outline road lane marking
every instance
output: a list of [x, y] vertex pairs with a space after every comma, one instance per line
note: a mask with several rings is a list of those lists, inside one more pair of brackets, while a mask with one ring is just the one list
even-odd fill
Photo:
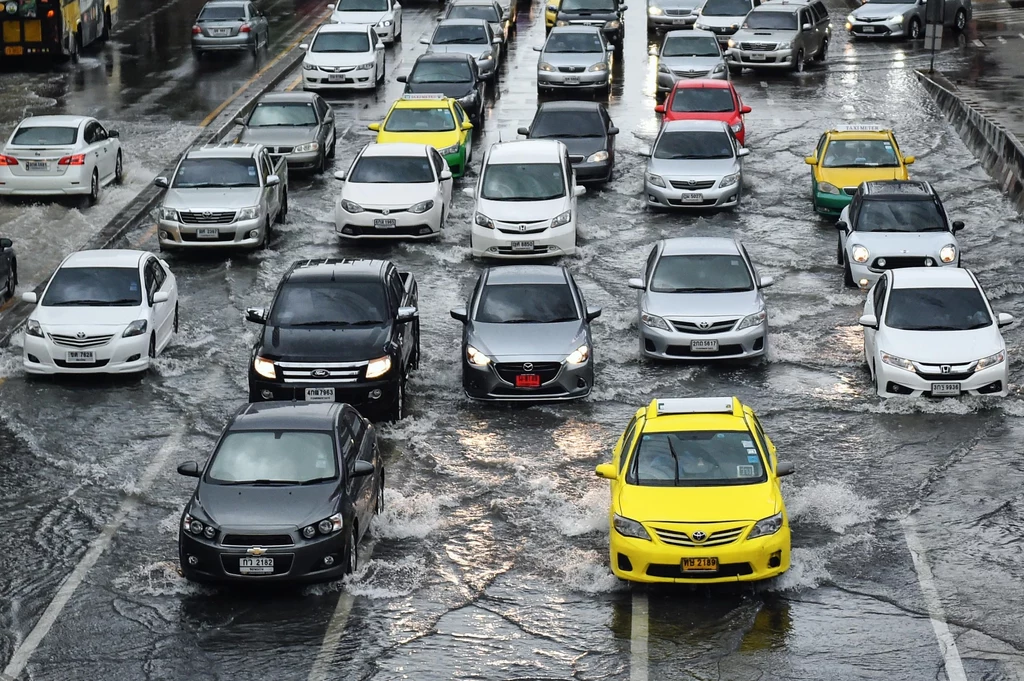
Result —
[[[333, 659], [347, 624], [355, 597], [347, 591], [342, 591], [340, 595], [333, 614], [324, 635], [323, 640], [308, 677], [308, 681], [333, 681], [339, 677]], [[360, 564], [371, 559], [375, 541], [366, 545], [365, 550], [357, 554]]]
[[139, 505], [141, 496], [148, 491], [172, 454], [177, 450], [186, 429], [182, 426], [170, 435], [144, 472], [136, 485], [135, 491], [125, 498], [117, 512], [93, 541], [70, 575], [66, 578], [32, 630], [16, 649], [1, 676], [5, 679], [17, 679], [25, 669], [33, 655], [52, 628], [75, 592], [112, 542], [114, 537], [129, 516]]
[[980, 48], [981, 47], [985, 47], [985, 44], [979, 39], [975, 39], [972, 41], [973, 45]]
[[764, 80], [760, 81], [760, 86], [763, 88], [767, 88], [768, 86], [768, 85], [767, 81], [762, 81]]
[[925, 551], [916, 533], [916, 522], [909, 516], [902, 521], [907, 545], [910, 552], [924, 600], [929, 612], [931, 623], [939, 644], [948, 681], [967, 681], [967, 677], [959, 654], [955, 639], [949, 629], [936, 585], [926, 558]]
[[648, 646], [649, 630], [649, 607], [647, 595], [637, 590], [632, 595], [630, 664], [630, 681], [648, 681], [649, 672], [648, 668], [649, 664]]
[[285, 89], [285, 91], [293, 91], [302, 81], [302, 76], [301, 74], [295, 78]]
[[1001, 36], [997, 36], [997, 40], [1001, 43], [999, 44], [1006, 44], [1007, 41]]
[[1018, 36], [1022, 39], [1024, 39], [1024, 33], [1018, 33]]
[[153, 225], [138, 239], [132, 244], [132, 249], [138, 249], [142, 245], [147, 242], [153, 237], [157, 230], [157, 225]]
[[0, 312], [4, 312], [15, 304], [19, 298], [17, 296], [13, 296], [3, 304], [0, 308]]

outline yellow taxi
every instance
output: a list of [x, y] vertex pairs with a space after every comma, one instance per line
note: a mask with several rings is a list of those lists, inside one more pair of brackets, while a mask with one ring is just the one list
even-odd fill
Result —
[[859, 185], [866, 181], [889, 180], [908, 180], [908, 166], [916, 161], [914, 156], [903, 156], [892, 130], [870, 125], [847, 125], [834, 127], [822, 134], [813, 155], [805, 158], [805, 162], [812, 167], [812, 203], [817, 214], [838, 215], [851, 201]]
[[550, 31], [555, 26], [557, 17], [560, 7], [560, 0], [547, 0], [545, 7], [545, 25], [546, 31]]
[[460, 177], [464, 175], [471, 159], [473, 126], [459, 102], [442, 94], [407, 94], [393, 103], [383, 122], [370, 124], [369, 129], [377, 132], [377, 143], [412, 143], [432, 145], [444, 157], [454, 177]]
[[611, 481], [610, 536], [610, 564], [614, 575], [631, 582], [707, 583], [764, 580], [784, 573], [790, 566], [790, 531], [779, 479], [794, 472], [792, 463], [778, 462], [775, 449], [752, 410], [734, 397], [657, 399], [636, 412], [614, 449], [612, 462], [598, 465], [595, 474]]

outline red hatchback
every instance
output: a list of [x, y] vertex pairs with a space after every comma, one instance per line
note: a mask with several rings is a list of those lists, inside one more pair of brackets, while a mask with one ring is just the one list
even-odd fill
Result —
[[751, 108], [743, 104], [739, 95], [729, 80], [696, 79], [677, 81], [663, 104], [656, 105], [655, 111], [664, 115], [663, 122], [678, 120], [717, 120], [725, 122], [731, 127], [741, 145], [744, 144], [745, 130], [743, 115], [751, 112]]

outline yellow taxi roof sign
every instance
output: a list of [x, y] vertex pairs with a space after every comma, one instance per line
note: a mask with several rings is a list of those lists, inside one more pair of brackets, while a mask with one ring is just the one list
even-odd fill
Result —
[[441, 93], [416, 93], [412, 94], [405, 94], [400, 98], [407, 101], [420, 100], [444, 100], [448, 98], [447, 96]]
[[882, 133], [889, 132], [891, 129], [878, 125], [850, 124], [852, 125], [842, 125], [836, 126], [830, 131], [835, 132], [875, 132]]
[[649, 404], [647, 419], [674, 414], [729, 414], [740, 417], [743, 415], [742, 406], [738, 399], [734, 397], [713, 397], [709, 398], [678, 398], [655, 399]]

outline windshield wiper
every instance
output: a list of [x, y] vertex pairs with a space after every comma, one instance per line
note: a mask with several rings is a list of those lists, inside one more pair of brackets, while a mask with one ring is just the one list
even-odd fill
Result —
[[50, 306], [111, 306], [136, 305], [140, 304], [140, 300], [124, 298], [125, 299], [107, 300], [95, 300], [89, 299], [66, 301], [47, 304]]
[[667, 436], [666, 441], [668, 444], [669, 450], [675, 462], [674, 473], [674, 482], [677, 487], [679, 484], [679, 470], [680, 462], [676, 451], [672, 443], [671, 436]]
[[289, 486], [302, 484], [301, 481], [293, 480], [281, 480], [257, 479], [255, 480], [233, 481], [228, 481], [218, 482], [217, 484], [232, 486], [244, 485], [261, 486]]
[[926, 330], [931, 331], [945, 331], [966, 330], [957, 327], [953, 327], [946, 325], [930, 325], [926, 326], [917, 326], [903, 329], [903, 330], [924, 331]]
[[297, 483], [301, 486], [316, 484], [332, 481], [337, 479], [334, 475], [329, 477], [323, 477], [311, 479]]
[[544, 324], [545, 323], [558, 323], [574, 321], [578, 321], [580, 318], [573, 316], [571, 317], [562, 317], [545, 320]]
[[711, 288], [687, 287], [685, 288], [657, 289], [654, 292], [687, 293], [704, 293], [719, 292], [724, 289]]
[[353, 321], [331, 320], [317, 320], [315, 321], [301, 322], [289, 324], [287, 326], [296, 327], [323, 326], [350, 326], [378, 324], [383, 324], [383, 320], [365, 320]]
[[534, 323], [544, 323], [540, 321], [533, 319], [514, 319], [504, 320], [498, 323], [511, 324]]

